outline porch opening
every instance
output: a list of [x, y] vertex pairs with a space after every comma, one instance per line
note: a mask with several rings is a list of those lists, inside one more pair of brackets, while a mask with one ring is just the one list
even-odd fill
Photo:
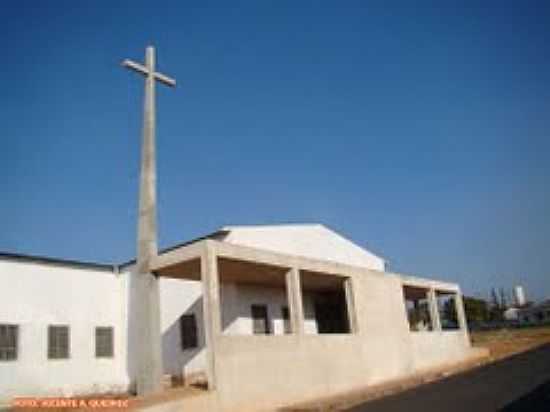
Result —
[[410, 331], [433, 331], [433, 324], [430, 313], [429, 296], [428, 298], [429, 289], [404, 285], [403, 288], [403, 292]]
[[220, 303], [222, 319], [222, 330], [224, 335], [279, 335], [288, 333], [288, 319], [284, 319], [289, 307], [286, 285], [286, 275], [288, 268], [269, 265], [229, 258], [218, 258], [218, 268], [220, 287]]
[[439, 313], [441, 325], [442, 330], [456, 330], [460, 328], [457, 314], [456, 301], [456, 293], [452, 292], [436, 291], [437, 305]]
[[354, 309], [348, 307], [346, 292], [345, 283], [348, 278], [329, 274], [306, 271], [301, 271], [301, 286], [303, 298], [303, 306], [306, 319], [313, 317], [315, 320], [315, 324], [313, 328], [306, 323], [306, 333], [313, 334], [347, 334], [351, 332], [349, 311]]

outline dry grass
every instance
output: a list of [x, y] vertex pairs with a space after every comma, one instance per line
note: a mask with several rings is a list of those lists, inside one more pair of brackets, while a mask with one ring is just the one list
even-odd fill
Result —
[[480, 347], [484, 347], [490, 349], [490, 361], [502, 359], [511, 355], [529, 350], [544, 344], [550, 343], [550, 326], [537, 327], [516, 329], [505, 329], [494, 331], [475, 332], [471, 334], [471, 338], [473, 346]]

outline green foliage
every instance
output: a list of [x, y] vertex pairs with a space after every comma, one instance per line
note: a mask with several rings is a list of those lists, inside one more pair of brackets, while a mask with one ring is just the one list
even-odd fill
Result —
[[469, 322], [486, 322], [498, 319], [493, 319], [494, 315], [489, 307], [488, 302], [482, 299], [464, 296], [463, 298], [466, 317]]

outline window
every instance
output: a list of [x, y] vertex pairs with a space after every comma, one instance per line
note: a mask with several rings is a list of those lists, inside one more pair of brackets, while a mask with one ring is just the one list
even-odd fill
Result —
[[69, 326], [61, 325], [55, 326], [48, 326], [48, 359], [64, 359], [69, 358], [69, 347], [70, 343], [69, 330]]
[[197, 326], [195, 314], [186, 314], [181, 316], [180, 320], [180, 324], [181, 340], [182, 350], [198, 348], [197, 330]]
[[433, 327], [430, 310], [428, 295], [429, 290], [425, 288], [410, 286], [404, 286], [403, 290], [406, 312], [409, 323], [410, 331], [432, 331]]
[[0, 324], [0, 361], [11, 361], [17, 359], [18, 333], [18, 326], [9, 324]]
[[460, 328], [456, 307], [456, 293], [448, 293], [440, 291], [436, 291], [437, 304], [439, 315], [441, 327], [442, 330], [457, 330]]
[[112, 358], [114, 355], [114, 350], [113, 327], [95, 327], [95, 353], [96, 357]]
[[281, 309], [282, 313], [282, 317], [284, 325], [284, 333], [287, 334], [291, 333], [290, 317], [289, 313], [289, 309], [287, 306], [283, 306]]
[[269, 321], [267, 311], [267, 305], [256, 305], [251, 305], [251, 312], [253, 323], [253, 334], [270, 334]]

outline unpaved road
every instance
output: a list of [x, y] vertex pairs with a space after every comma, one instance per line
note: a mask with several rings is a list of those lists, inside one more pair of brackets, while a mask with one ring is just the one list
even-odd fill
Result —
[[355, 412], [425, 412], [429, 411], [462, 412], [483, 412], [498, 411], [507, 412], [524, 411], [535, 412], [550, 411], [550, 344], [546, 344], [540, 347], [476, 369], [381, 399], [368, 402], [350, 409]]

